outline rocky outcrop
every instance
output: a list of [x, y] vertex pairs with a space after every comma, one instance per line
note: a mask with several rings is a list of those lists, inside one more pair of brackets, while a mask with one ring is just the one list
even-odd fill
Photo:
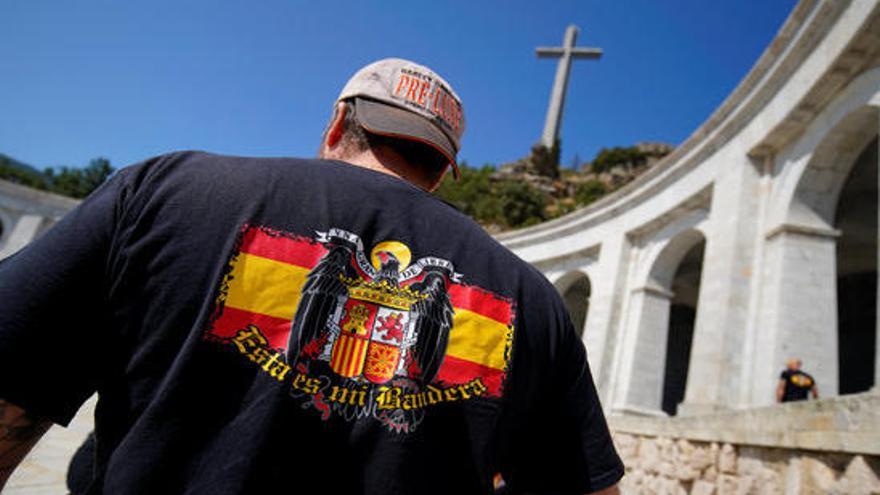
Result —
[[673, 147], [665, 143], [647, 142], [649, 143], [640, 143], [628, 148], [619, 148], [603, 149], [592, 162], [584, 164], [581, 168], [582, 180], [597, 180], [607, 186], [609, 190], [617, 188], [631, 181], [649, 169], [664, 157], [673, 151]]
[[[584, 164], [579, 171], [569, 171], [565, 173], [558, 173], [558, 163], [551, 167], [546, 163], [554, 158], [554, 150], [548, 150], [541, 146], [534, 147], [528, 157], [502, 165], [490, 178], [495, 181], [510, 180], [522, 182], [557, 199], [572, 197], [580, 184], [595, 181], [602, 183], [609, 192], [629, 182], [648, 169], [673, 150], [673, 146], [663, 143], [639, 143], [631, 147], [604, 149], [594, 161]], [[602, 160], [601, 170], [596, 170], [592, 163]], [[549, 169], [555, 169], [557, 173], [548, 173]]]

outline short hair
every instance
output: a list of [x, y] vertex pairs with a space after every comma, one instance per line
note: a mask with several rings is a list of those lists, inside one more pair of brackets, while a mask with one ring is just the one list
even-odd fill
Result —
[[366, 130], [357, 119], [355, 106], [351, 100], [345, 100], [346, 111], [343, 122], [343, 133], [342, 140], [343, 146], [348, 147], [353, 151], [363, 151], [385, 147], [392, 149], [410, 163], [416, 165], [432, 174], [432, 178], [440, 176], [450, 162], [442, 153], [430, 146], [416, 141], [391, 137], [372, 133]]

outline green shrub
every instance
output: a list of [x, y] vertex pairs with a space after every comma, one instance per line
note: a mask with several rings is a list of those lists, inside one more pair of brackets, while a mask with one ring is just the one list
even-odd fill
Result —
[[29, 166], [19, 163], [3, 155], [0, 155], [0, 178], [17, 184], [74, 198], [84, 198], [100, 185], [111, 175], [114, 170], [107, 159], [99, 158], [92, 160], [88, 166], [80, 169], [76, 168], [60, 167], [56, 170], [52, 168], [46, 168], [41, 172]]
[[543, 176], [553, 178], [558, 178], [560, 174], [559, 160], [560, 156], [560, 141], [558, 139], [550, 149], [539, 143], [533, 146], [531, 150], [530, 161], [536, 173]]
[[113, 168], [108, 160], [101, 158], [91, 160], [87, 167], [80, 169], [64, 167], [60, 167], [58, 171], [47, 169], [45, 174], [49, 179], [51, 192], [75, 198], [84, 198], [105, 181], [113, 173]]
[[502, 204], [502, 213], [505, 225], [512, 228], [523, 227], [539, 223], [546, 219], [545, 209], [547, 205], [547, 198], [543, 193], [534, 189], [524, 182], [504, 181], [498, 185], [497, 192]]
[[495, 224], [511, 228], [522, 227], [543, 221], [546, 217], [544, 210], [547, 204], [547, 200], [544, 194], [525, 183], [513, 181], [491, 181], [490, 176], [495, 172], [495, 168], [488, 164], [479, 169], [470, 167], [460, 163], [461, 178], [456, 182], [449, 173], [436, 192], [439, 197], [453, 205], [461, 211], [483, 225]]
[[577, 185], [574, 197], [577, 204], [581, 206], [587, 205], [607, 194], [608, 190], [604, 183], [594, 179], [592, 179]]
[[602, 148], [591, 163], [591, 171], [597, 173], [605, 172], [617, 166], [628, 164], [631, 165], [639, 165], [644, 163], [647, 159], [647, 155], [635, 147], [614, 147], [610, 148]]

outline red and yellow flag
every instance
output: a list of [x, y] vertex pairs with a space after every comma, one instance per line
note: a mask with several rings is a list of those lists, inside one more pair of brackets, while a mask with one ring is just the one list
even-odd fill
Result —
[[[322, 244], [313, 240], [257, 227], [250, 227], [245, 231], [238, 253], [231, 259], [231, 268], [221, 292], [222, 309], [207, 333], [220, 338], [231, 338], [240, 330], [250, 324], [258, 326], [274, 349], [286, 350], [291, 324], [301, 296], [302, 288], [310, 271], [328, 251]], [[449, 283], [448, 291], [454, 310], [453, 325], [450, 331], [447, 348], [436, 381], [449, 385], [465, 384], [479, 377], [488, 390], [487, 395], [500, 396], [509, 360], [509, 353], [513, 330], [513, 308], [510, 302], [476, 286]], [[344, 346], [338, 346], [334, 352], [346, 352], [347, 359], [337, 356], [338, 363], [356, 364], [362, 359], [350, 359], [366, 351], [366, 342], [351, 341]], [[332, 368], [343, 376], [360, 367], [353, 365], [351, 370]]]

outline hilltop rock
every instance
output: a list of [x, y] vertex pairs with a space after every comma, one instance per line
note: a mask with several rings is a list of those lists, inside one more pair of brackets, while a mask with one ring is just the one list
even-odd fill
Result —
[[670, 144], [655, 142], [645, 142], [629, 147], [616, 147], [608, 149], [602, 149], [594, 160], [583, 165], [579, 171], [562, 173], [555, 176], [539, 173], [539, 170], [546, 170], [547, 148], [536, 144], [528, 156], [517, 161], [501, 165], [495, 173], [490, 176], [491, 181], [502, 181], [509, 180], [523, 182], [555, 199], [571, 198], [575, 195], [579, 185], [595, 181], [601, 183], [609, 192], [629, 182], [648, 169], [674, 149]]

